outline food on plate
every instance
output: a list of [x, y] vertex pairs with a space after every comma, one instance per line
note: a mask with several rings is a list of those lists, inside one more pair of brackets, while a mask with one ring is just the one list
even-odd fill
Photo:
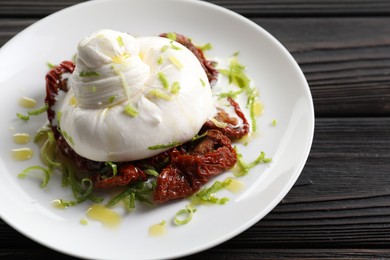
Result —
[[[249, 122], [235, 98], [245, 92], [253, 131], [257, 93], [249, 84], [249, 80], [243, 72], [245, 67], [239, 64], [235, 53], [227, 69], [216, 70], [216, 63], [207, 59], [200, 47], [194, 45], [190, 39], [178, 33], [165, 33], [158, 36], [134, 37], [129, 34], [105, 29], [93, 33], [79, 42], [75, 61], [64, 61], [50, 70], [46, 76], [46, 92], [45, 105], [39, 112], [47, 110], [48, 124], [40, 133], [47, 134], [47, 140], [42, 148], [42, 156], [49, 169], [38, 166], [31, 168], [43, 170], [46, 184], [53, 168], [61, 168], [65, 181], [71, 184], [76, 201], [57, 201], [64, 206], [74, 205], [88, 199], [97, 202], [102, 201], [91, 193], [96, 190], [119, 189], [123, 191], [108, 202], [109, 207], [123, 200], [129, 208], [133, 208], [135, 200], [162, 203], [191, 196], [199, 192], [201, 200], [210, 195], [207, 190], [199, 191], [205, 183], [236, 165], [237, 161], [243, 176], [255, 163], [246, 165], [231, 142], [248, 135], [251, 130]], [[240, 90], [215, 94], [213, 89], [220, 78], [219, 72], [228, 78], [230, 84], [236, 85]], [[217, 190], [230, 184], [231, 180], [213, 183], [212, 190]], [[267, 161], [263, 153], [256, 163]], [[34, 112], [25, 116], [17, 115], [26, 120]], [[224, 106], [220, 105], [219, 99], [225, 99]], [[193, 210], [186, 209], [192, 217]], [[22, 173], [22, 177], [26, 175], [28, 169]], [[217, 201], [222, 205], [226, 200]]]

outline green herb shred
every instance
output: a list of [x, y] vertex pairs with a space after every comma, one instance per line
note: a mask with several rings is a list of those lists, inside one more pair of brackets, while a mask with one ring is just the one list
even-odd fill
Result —
[[46, 63], [49, 69], [52, 69], [56, 67], [56, 65], [49, 62]]
[[125, 106], [124, 111], [127, 115], [128, 115], [132, 117], [136, 117], [138, 115], [138, 111], [129, 103]]
[[158, 65], [161, 65], [163, 62], [163, 57], [161, 56], [159, 56], [157, 62]]
[[170, 43], [172, 49], [176, 50], [180, 50], [182, 49], [178, 46], [174, 45], [174, 43], [172, 40]]
[[260, 164], [265, 163], [270, 163], [272, 160], [272, 158], [267, 158], [266, 159], [265, 154], [262, 150], [260, 154], [253, 162], [249, 163], [247, 163], [243, 161], [243, 155], [237, 152], [238, 161], [237, 162], [235, 171], [234, 175], [238, 177], [244, 176], [247, 175], [250, 170], [254, 167]]
[[106, 162], [105, 164], [109, 166], [111, 168], [112, 172], [112, 176], [116, 176], [117, 174], [117, 165], [115, 163], [111, 162]]
[[50, 170], [44, 167], [36, 165], [37, 166], [31, 166], [25, 169], [20, 173], [18, 175], [19, 178], [25, 178], [30, 172], [35, 171], [40, 171], [43, 173], [44, 177], [44, 178], [40, 186], [42, 187], [40, 188], [45, 188], [49, 182], [50, 178], [51, 178], [51, 174]]
[[206, 130], [206, 132], [200, 135], [198, 135], [194, 136], [191, 140], [193, 142], [203, 138], [207, 136], [208, 132]]
[[125, 46], [124, 45], [123, 40], [121, 36], [118, 36], [117, 39], [118, 45], [121, 47]]
[[238, 59], [237, 58], [238, 54], [235, 54], [231, 60], [229, 64], [229, 68], [227, 69], [220, 69], [219, 72], [224, 75], [228, 77], [230, 85], [231, 84], [233, 84], [241, 88], [245, 88], [250, 86], [250, 80], [245, 73], [245, 71], [246, 67], [239, 63]]
[[116, 97], [117, 96], [110, 96], [108, 99], [108, 103], [111, 104], [115, 101]]
[[45, 103], [44, 105], [36, 109], [27, 111], [27, 115], [25, 115], [18, 113], [16, 114], [18, 118], [26, 121], [29, 120], [30, 116], [36, 116], [41, 114], [47, 111], [48, 109], [48, 104]]
[[206, 85], [205, 81], [201, 78], [200, 77], [200, 81], [202, 85], [202, 87], [205, 87]]
[[169, 89], [169, 84], [168, 80], [163, 72], [158, 72], [158, 79], [159, 79], [161, 83], [164, 88], [165, 89]]
[[191, 206], [187, 205], [185, 209], [182, 209], [178, 211], [175, 215], [173, 220], [176, 225], [184, 225], [188, 223], [192, 220], [193, 215], [196, 211], [196, 208], [192, 208]]
[[222, 205], [227, 203], [230, 199], [225, 197], [223, 198], [216, 198], [215, 193], [226, 187], [231, 184], [232, 179], [228, 178], [222, 182], [218, 181], [214, 182], [212, 186], [208, 188], [204, 188], [192, 196], [192, 198], [195, 203], [200, 202], [207, 203], [218, 204]]
[[79, 76], [82, 77], [96, 77], [102, 75], [98, 72], [90, 71], [83, 71], [79, 73]]
[[170, 32], [168, 33], [167, 34], [167, 38], [171, 40], [176, 41], [177, 36], [176, 33]]
[[179, 93], [180, 89], [180, 83], [177, 81], [175, 81], [174, 83], [173, 81], [170, 91], [172, 94], [176, 94]]
[[213, 49], [213, 45], [211, 43], [207, 43], [201, 46], [197, 46], [197, 48], [204, 52], [205, 51], [207, 51]]
[[151, 185], [149, 185], [150, 183], [139, 182], [129, 187], [111, 199], [107, 202], [106, 206], [111, 207], [115, 206], [117, 204], [121, 201], [123, 201], [125, 205], [128, 210], [131, 210], [135, 208], [135, 201], [145, 202], [148, 204], [153, 205], [153, 203], [148, 197], [153, 191], [155, 187], [155, 183], [151, 183]]
[[148, 94], [157, 98], [162, 99], [168, 101], [169, 101], [173, 98], [159, 89], [153, 89], [149, 91]]
[[181, 143], [179, 142], [171, 142], [167, 144], [161, 144], [148, 147], [148, 149], [152, 150], [156, 150], [161, 149], [171, 148], [181, 145]]

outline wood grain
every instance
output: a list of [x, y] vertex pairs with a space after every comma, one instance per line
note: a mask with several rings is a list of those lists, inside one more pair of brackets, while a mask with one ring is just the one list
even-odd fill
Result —
[[[310, 156], [297, 183], [277, 207], [261, 221], [236, 237], [216, 247], [184, 259], [356, 259], [385, 259], [390, 257], [390, 67], [390, 1], [378, 0], [211, 0], [210, 2], [223, 6], [244, 15], [268, 31], [284, 45], [298, 62], [308, 81], [314, 100], [316, 119], [314, 140]], [[77, 0], [22, 0], [0, 0], [0, 47], [16, 34], [39, 19], [61, 9], [83, 1]], [[0, 259], [75, 259], [46, 248], [25, 237], [0, 220]]]
[[[338, 117], [353, 116], [390, 116], [390, 18], [374, 18], [288, 18], [284, 19], [264, 18], [252, 18], [253, 21], [267, 30], [283, 44], [291, 53], [302, 69], [309, 83], [313, 98], [316, 116], [334, 116]], [[0, 24], [0, 44], [3, 44], [19, 31], [37, 20], [31, 19], [1, 19]]]
[[[390, 2], [385, 0], [303, 0], [299, 1], [289, 0], [239, 0], [212, 0], [205, 2], [210, 2], [229, 9], [249, 17], [268, 17], [272, 16], [289, 17], [305, 17], [314, 16], [318, 17], [325, 16], [368, 16], [377, 15], [385, 16], [390, 14]], [[41, 0], [37, 1], [31, 0], [18, 1], [8, 0], [0, 0], [0, 16], [41, 17], [78, 3], [85, 2], [85, 0]]]

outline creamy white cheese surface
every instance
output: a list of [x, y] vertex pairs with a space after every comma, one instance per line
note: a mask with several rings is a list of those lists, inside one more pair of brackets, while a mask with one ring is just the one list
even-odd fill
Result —
[[135, 38], [128, 34], [110, 30], [101, 30], [84, 39], [79, 43], [75, 70], [68, 82], [70, 88], [64, 98], [58, 101], [57, 112], [62, 133], [68, 143], [79, 155], [95, 161], [129, 161], [147, 158], [169, 149], [151, 149], [157, 145], [167, 145], [171, 143], [184, 143], [194, 137], [208, 118], [215, 113], [211, 90], [207, 77], [198, 60], [187, 48], [176, 42], [169, 39], [155, 36]]

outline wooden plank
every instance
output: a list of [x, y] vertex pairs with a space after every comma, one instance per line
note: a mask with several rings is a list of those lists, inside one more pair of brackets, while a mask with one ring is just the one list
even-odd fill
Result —
[[279, 16], [283, 17], [294, 16], [306, 17], [311, 16], [317, 16], [315, 17], [332, 15], [333, 16], [340, 15], [344, 17], [360, 15], [359, 16], [376, 14], [377, 15], [387, 15], [390, 11], [390, 2], [383, 0], [376, 0], [372, 1], [366, 0], [318, 0], [303, 0], [299, 1], [289, 0], [264, 0], [260, 1], [256, 0], [243, 0], [239, 1], [225, 0], [211, 0], [212, 3], [222, 6], [249, 17], [261, 16], [266, 17]]
[[12, 18], [5, 19], [1, 19], [0, 17], [0, 47], [2, 46], [13, 37], [18, 33], [30, 25], [37, 21], [37, 19], [10, 19]]
[[286, 46], [300, 65], [309, 83], [314, 101], [316, 116], [390, 116], [390, 18], [378, 18], [331, 18], [263, 19], [254, 19], [252, 20], [267, 30]]
[[[319, 0], [303, 0], [299, 1], [287, 0], [243, 0], [239, 1], [227, 0], [210, 0], [209, 2], [222, 6], [249, 17], [253, 17], [257, 16], [266, 17], [279, 16], [283, 17], [292, 16], [327, 16], [331, 15], [348, 16], [386, 15], [390, 14], [390, 2], [385, 0]], [[0, 16], [5, 16], [42, 17], [62, 9], [86, 1], [84, 0], [72, 0], [68, 1], [60, 0], [41, 0], [37, 1], [29, 0], [20, 1], [4, 0], [0, 0]]]
[[[324, 18], [320, 19], [310, 18], [285, 19], [257, 18], [252, 20], [272, 34], [285, 45], [300, 65], [309, 83], [314, 101], [316, 116], [390, 116], [390, 25], [390, 18], [380, 18]], [[0, 44], [3, 44], [19, 31], [35, 21], [34, 19], [0, 19]]]

